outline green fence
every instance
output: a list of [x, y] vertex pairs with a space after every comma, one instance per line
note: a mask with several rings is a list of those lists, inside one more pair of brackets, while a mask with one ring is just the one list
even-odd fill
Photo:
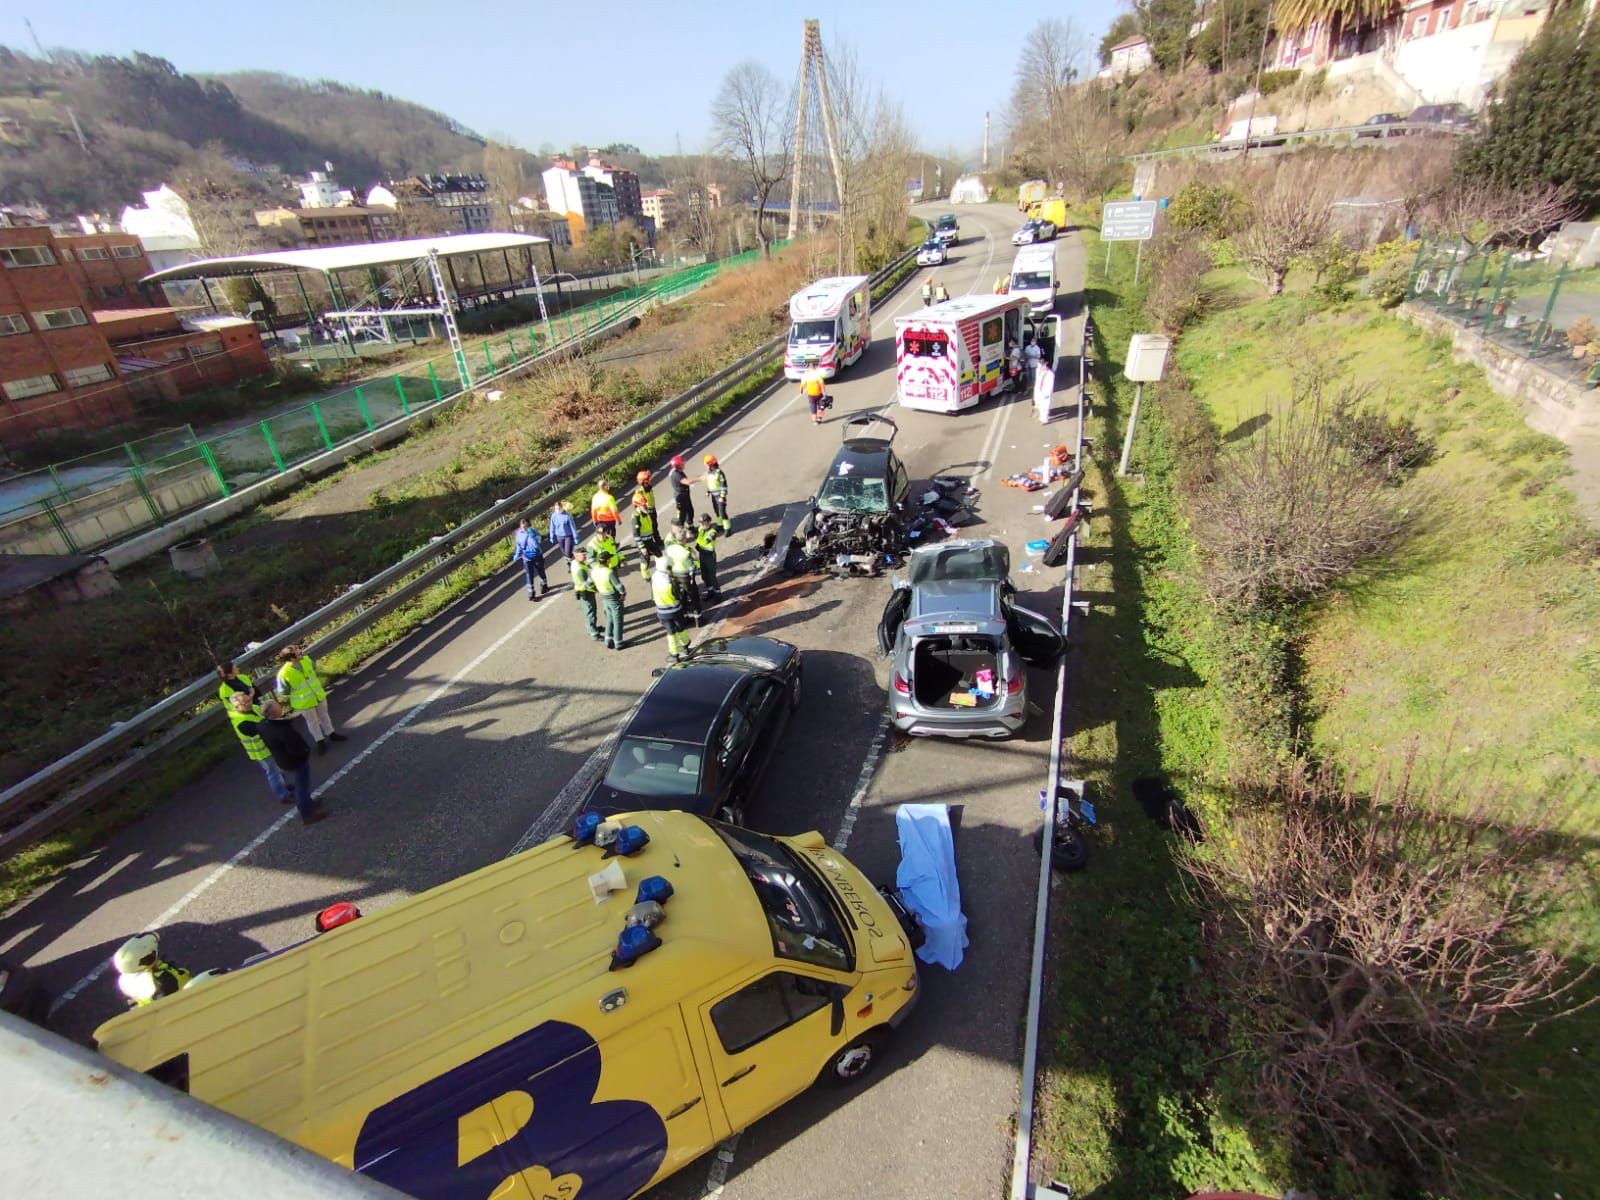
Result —
[[[187, 425], [15, 478], [0, 488], [0, 550], [29, 553], [83, 553], [109, 545], [292, 468], [353, 439], [458, 395], [465, 385], [452, 355], [446, 354], [399, 368], [308, 404], [201, 441]], [[577, 342], [625, 319], [693, 292], [722, 270], [756, 261], [758, 250], [714, 262], [689, 267], [560, 313], [543, 322], [500, 333], [468, 337], [462, 342], [473, 383], [517, 368], [551, 350]]]
[[1448, 319], [1579, 383], [1600, 384], [1600, 268], [1577, 268], [1568, 264], [1552, 266], [1546, 258], [1523, 251], [1475, 247], [1459, 242], [1420, 242], [1411, 274], [1409, 298], [1413, 304], [1432, 309]]

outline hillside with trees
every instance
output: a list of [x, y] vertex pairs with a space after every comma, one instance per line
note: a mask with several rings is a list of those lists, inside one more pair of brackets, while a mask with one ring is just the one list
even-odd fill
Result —
[[116, 210], [174, 174], [207, 146], [296, 173], [333, 161], [343, 178], [360, 186], [389, 174], [482, 168], [484, 139], [442, 114], [380, 92], [350, 88], [331, 81], [308, 82], [264, 71], [208, 78], [181, 73], [167, 60], [137, 52], [127, 58], [54, 51], [46, 61], [0, 46], [0, 203], [39, 203], [55, 211]]

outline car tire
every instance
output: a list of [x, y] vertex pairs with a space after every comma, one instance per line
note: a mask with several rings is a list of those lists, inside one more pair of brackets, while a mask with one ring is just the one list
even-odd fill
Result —
[[1053, 841], [1051, 865], [1054, 870], [1066, 873], [1080, 871], [1086, 867], [1089, 859], [1089, 848], [1087, 840], [1077, 830], [1067, 827], [1058, 829]]
[[803, 687], [803, 669], [797, 666], [795, 674], [789, 689], [789, 708], [791, 712], [798, 710], [802, 701]]
[[725, 823], [740, 827], [744, 827], [744, 813], [742, 805], [734, 804], [725, 804], [717, 810], [716, 819]]
[[863, 1033], [837, 1052], [824, 1069], [823, 1075], [835, 1088], [848, 1086], [868, 1074], [879, 1062], [887, 1045], [887, 1037], [882, 1029], [874, 1029]]

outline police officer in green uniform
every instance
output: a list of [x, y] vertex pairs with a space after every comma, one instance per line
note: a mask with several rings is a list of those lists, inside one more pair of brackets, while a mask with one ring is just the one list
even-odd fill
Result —
[[609, 562], [594, 561], [589, 564], [589, 574], [603, 609], [604, 619], [604, 639], [607, 649], [623, 649], [624, 601], [625, 595], [616, 566]]
[[669, 569], [667, 556], [656, 558], [651, 579], [652, 596], [658, 620], [666, 631], [668, 658], [681, 661], [687, 651], [688, 639], [683, 627], [683, 605], [676, 587], [676, 581]]
[[587, 546], [591, 568], [598, 565], [604, 565], [615, 571], [620, 569], [622, 558], [620, 549], [613, 533], [604, 526], [598, 526], [591, 537]]
[[597, 622], [596, 588], [589, 563], [587, 550], [581, 547], [574, 550], [571, 571], [572, 584], [583, 614], [589, 636], [594, 640], [602, 640], [602, 635]]
[[695, 540], [695, 544], [700, 576], [705, 585], [705, 597], [707, 601], [715, 601], [720, 593], [716, 572], [716, 543], [721, 531], [717, 520], [710, 514], [702, 514], [699, 520], [699, 527]]
[[684, 608], [698, 617], [702, 608], [701, 598], [696, 580], [697, 560], [694, 548], [695, 543], [693, 529], [678, 525], [673, 527], [665, 551], [664, 558], [675, 588]]

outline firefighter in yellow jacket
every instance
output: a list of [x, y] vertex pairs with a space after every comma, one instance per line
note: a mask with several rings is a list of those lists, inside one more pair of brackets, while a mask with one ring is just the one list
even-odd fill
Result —
[[652, 487], [652, 474], [647, 468], [638, 472], [636, 478], [636, 488], [631, 497], [630, 502], [635, 543], [640, 553], [640, 576], [648, 581], [653, 560], [665, 552]]

